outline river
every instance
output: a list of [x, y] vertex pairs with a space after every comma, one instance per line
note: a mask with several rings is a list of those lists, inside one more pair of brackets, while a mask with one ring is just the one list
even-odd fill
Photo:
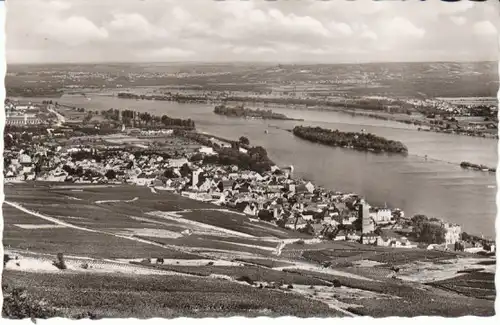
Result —
[[[280, 165], [293, 165], [297, 176], [312, 180], [317, 184], [335, 190], [357, 192], [374, 205], [402, 208], [408, 216], [420, 213], [441, 218], [461, 225], [466, 232], [494, 238], [496, 210], [496, 179], [494, 174], [465, 170], [457, 165], [463, 160], [492, 167], [497, 165], [497, 140], [419, 131], [411, 126], [391, 121], [386, 121], [336, 112], [291, 110], [283, 108], [273, 110], [291, 117], [304, 119], [304, 122], [290, 121], [269, 121], [236, 119], [214, 114], [212, 106], [203, 104], [181, 104], [172, 102], [132, 100], [106, 96], [91, 95], [91, 101], [82, 96], [66, 96], [56, 100], [60, 103], [94, 110], [121, 109], [130, 109], [149, 112], [156, 115], [166, 114], [173, 117], [194, 119], [198, 130], [223, 137], [237, 139], [241, 136], [247, 136], [253, 145], [260, 145], [266, 148], [271, 159]], [[359, 132], [362, 128], [371, 133], [404, 143], [410, 149], [407, 156], [366, 153], [314, 144], [298, 138], [283, 130], [300, 124], [349, 131]]]

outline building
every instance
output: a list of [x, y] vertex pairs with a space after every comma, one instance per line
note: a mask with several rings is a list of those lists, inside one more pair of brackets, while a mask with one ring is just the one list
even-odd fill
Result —
[[285, 167], [282, 168], [282, 170], [285, 174], [286, 175], [288, 176], [286, 177], [292, 179], [293, 178], [294, 168], [292, 165], [291, 166]]
[[370, 215], [370, 208], [368, 204], [363, 200], [362, 199], [358, 207], [358, 214], [359, 212], [358, 218], [360, 218], [362, 222], [362, 234], [367, 234], [371, 233], [375, 230], [375, 226], [373, 220]]
[[215, 145], [215, 144], [219, 146], [221, 148], [230, 148], [233, 146], [230, 143], [216, 139], [212, 137], [210, 140], [211, 143]]
[[202, 146], [204, 147], [199, 148], [199, 152], [204, 154], [211, 155], [215, 154], [214, 150], [212, 149], [214, 148], [208, 147]]
[[452, 244], [452, 245], [459, 241], [460, 241], [461, 232], [461, 226], [447, 223], [442, 225], [446, 231], [445, 235], [445, 239], [446, 245]]
[[194, 187], [198, 185], [199, 181], [199, 176], [201, 172], [201, 170], [194, 170], [192, 173], [192, 187]]
[[6, 117], [6, 124], [9, 125], [36, 125], [41, 124], [44, 122], [34, 114], [8, 114]]
[[376, 208], [374, 209], [370, 209], [370, 216], [376, 224], [387, 224], [392, 222], [392, 213], [390, 209], [380, 209]]
[[376, 245], [378, 241], [379, 236], [373, 233], [363, 233], [361, 236], [361, 243], [365, 245]]
[[188, 160], [185, 158], [181, 158], [177, 159], [168, 159], [168, 164], [170, 167], [179, 168], [183, 166], [183, 165], [188, 163]]

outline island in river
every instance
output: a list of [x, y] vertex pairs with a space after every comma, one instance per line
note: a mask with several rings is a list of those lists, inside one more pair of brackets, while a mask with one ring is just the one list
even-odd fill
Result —
[[283, 114], [273, 112], [272, 110], [252, 109], [245, 108], [242, 106], [230, 107], [223, 104], [215, 106], [214, 111], [215, 114], [233, 117], [255, 118], [264, 119], [271, 120], [269, 119], [278, 120], [286, 120], [303, 121], [303, 119], [296, 119], [290, 118]]
[[389, 153], [408, 154], [408, 149], [404, 144], [398, 141], [391, 140], [368, 133], [363, 132], [359, 133], [355, 132], [343, 132], [336, 130], [325, 129], [318, 127], [311, 127], [297, 126], [291, 131], [295, 136], [310, 141], [336, 147], [350, 148], [362, 151], [370, 151], [378, 153], [386, 152]]
[[469, 162], [464, 161], [462, 162], [461, 162], [460, 166], [465, 169], [471, 169], [481, 171], [487, 171], [491, 172], [496, 173], [496, 168], [491, 167], [491, 168], [484, 165], [480, 165], [471, 163]]

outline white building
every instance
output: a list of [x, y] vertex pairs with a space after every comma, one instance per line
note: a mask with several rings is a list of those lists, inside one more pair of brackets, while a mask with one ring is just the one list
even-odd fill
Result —
[[214, 151], [213, 148], [209, 147], [206, 147], [204, 146], [199, 149], [200, 154], [201, 153], [205, 153], [203, 154], [212, 155], [216, 153]]
[[461, 231], [462, 233], [461, 228], [459, 225], [449, 224], [445, 224], [443, 225], [446, 231], [445, 236], [445, 240], [447, 245], [450, 244], [456, 244], [454, 243], [460, 240]]
[[223, 148], [230, 148], [232, 147], [231, 144], [220, 140], [216, 139], [212, 137], [211, 140], [210, 138], [211, 143], [216, 144], [220, 147]]
[[188, 160], [185, 158], [181, 158], [177, 159], [168, 159], [168, 164], [170, 167], [179, 168], [183, 166], [183, 165], [188, 163]]
[[196, 170], [192, 172], [192, 187], [198, 186], [197, 185], [199, 181], [199, 175], [200, 175], [202, 170], [200, 169], [198, 170]]
[[369, 214], [370, 216], [376, 224], [386, 224], [392, 222], [392, 213], [390, 209], [372, 209]]

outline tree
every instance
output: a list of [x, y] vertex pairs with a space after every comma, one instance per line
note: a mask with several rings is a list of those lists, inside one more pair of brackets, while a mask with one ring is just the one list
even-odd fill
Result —
[[197, 153], [193, 155], [190, 159], [190, 161], [195, 162], [204, 160], [203, 159], [203, 155], [201, 153]]
[[74, 175], [75, 174], [75, 170], [69, 166], [67, 165], [65, 165], [61, 168], [70, 175]]
[[109, 179], [115, 179], [116, 177], [116, 172], [113, 170], [112, 169], [108, 170], [105, 174], [105, 177]]
[[445, 242], [445, 238], [446, 232], [443, 226], [442, 225], [435, 223], [427, 222], [423, 224], [422, 230], [419, 237], [418, 236], [419, 241], [424, 242], [430, 244], [441, 244]]
[[23, 132], [21, 136], [21, 140], [26, 143], [26, 142], [30, 142], [32, 141], [32, 137], [29, 133], [25, 132]]
[[82, 167], [80, 165], [76, 170], [76, 174], [78, 177], [82, 177], [84, 175], [84, 171]]
[[249, 139], [247, 137], [243, 136], [242, 136], [239, 138], [239, 142], [244, 145], [249, 145], [250, 143]]
[[314, 235], [315, 232], [313, 227], [311, 223], [309, 222], [308, 222], [305, 227], [300, 229], [299, 232], [306, 233], [304, 234]]
[[185, 164], [180, 168], [180, 172], [182, 176], [182, 177], [186, 177], [190, 175], [191, 174], [191, 170], [189, 166], [187, 165], [189, 164]]
[[11, 148], [14, 144], [15, 142], [13, 137], [10, 133], [6, 133], [5, 135], [4, 133], [4, 147], [7, 148]]
[[260, 220], [267, 221], [269, 222], [274, 220], [274, 217], [273, 212], [266, 210], [260, 210], [258, 214], [258, 217]]
[[428, 217], [424, 215], [420, 215], [420, 214], [412, 217], [411, 221], [412, 223], [412, 231], [415, 236], [415, 237], [419, 238], [423, 228], [423, 225], [429, 221]]
[[163, 176], [170, 179], [172, 178], [176, 178], [179, 176], [174, 173], [173, 168], [167, 168], [164, 172]]

